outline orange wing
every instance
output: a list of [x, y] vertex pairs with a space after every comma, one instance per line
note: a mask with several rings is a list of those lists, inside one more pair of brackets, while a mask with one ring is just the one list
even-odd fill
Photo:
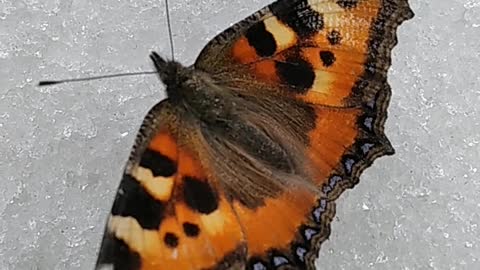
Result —
[[194, 154], [180, 144], [177, 132], [179, 125], [175, 112], [167, 99], [158, 104], [147, 116], [141, 129], [132, 154], [119, 187], [106, 228], [97, 263], [97, 268], [112, 265], [114, 269], [140, 269], [144, 270], [157, 269], [207, 269], [215, 266], [220, 262], [229, 262], [232, 258], [245, 255], [245, 246], [243, 233], [233, 209], [216, 183], [208, 181], [205, 172]]
[[222, 262], [229, 262], [231, 257], [245, 256], [245, 246], [243, 233], [234, 211], [217, 184], [209, 181], [195, 154], [191, 153], [187, 146], [180, 146], [182, 141], [178, 136], [176, 131], [178, 124], [174, 110], [170, 106], [169, 101], [165, 100], [155, 107], [147, 116], [141, 129], [118, 191], [106, 228], [97, 263], [97, 269], [111, 265], [115, 269], [140, 269], [144, 270], [157, 269], [209, 269]]
[[157, 269], [208, 269], [232, 257], [241, 256], [245, 251], [244, 236], [233, 210], [216, 184], [208, 181], [203, 169], [194, 154], [184, 146], [180, 146], [181, 141], [177, 135], [178, 120], [167, 99], [155, 107], [147, 116], [141, 129], [118, 191], [106, 228], [97, 263], [97, 270], [104, 266], [113, 265], [113, 269], [140, 269], [144, 270]]
[[268, 84], [273, 89], [280, 88], [288, 93], [292, 93], [308, 102], [329, 106], [341, 107], [359, 105], [357, 97], [366, 102], [374, 97], [377, 91], [381, 91], [391, 62], [390, 57], [391, 50], [396, 43], [396, 29], [400, 23], [414, 16], [406, 0], [295, 0], [275, 2], [219, 35], [206, 46], [198, 58], [195, 67], [213, 73], [234, 73], [233, 78], [245, 78], [244, 72], [249, 73], [250, 79]]

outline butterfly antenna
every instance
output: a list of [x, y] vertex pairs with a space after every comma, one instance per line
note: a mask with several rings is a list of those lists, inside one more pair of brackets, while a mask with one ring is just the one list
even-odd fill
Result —
[[[159, 73], [156, 71], [148, 71], [144, 72], [123, 73], [106, 75], [99, 76], [95, 76], [83, 78], [64, 79], [60, 80], [50, 80], [40, 81], [37, 86], [46, 86], [64, 83], [73, 82], [87, 81], [94, 80], [109, 78], [129, 76], [144, 75], [155, 74]], [[172, 31], [170, 15], [169, 10], [169, 1], [165, 0], [166, 14], [167, 24], [169, 36], [172, 60], [174, 60], [174, 45]]]
[[165, 0], [166, 14], [167, 24], [169, 36], [171, 52], [172, 62], [174, 59], [174, 47], [172, 31], [170, 16], [169, 9], [169, 1], [167, 0]]
[[146, 75], [153, 74], [157, 74], [157, 71], [144, 71], [140, 72], [122, 73], [97, 76], [96, 76], [81, 78], [66, 79], [58, 80], [50, 80], [40, 81], [37, 86], [45, 86], [58, 84], [62, 83], [75, 82], [86, 81], [102, 79], [107, 78], [122, 77], [129, 76]]

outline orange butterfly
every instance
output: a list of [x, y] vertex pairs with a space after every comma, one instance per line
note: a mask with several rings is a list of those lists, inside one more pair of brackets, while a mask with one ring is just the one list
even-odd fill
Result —
[[414, 17], [407, 0], [278, 0], [224, 31], [207, 44], [193, 66], [186, 67], [152, 53], [151, 58], [169, 97], [157, 104], [147, 115], [141, 127], [121, 181], [107, 224], [97, 263], [97, 269], [187, 270], [214, 269], [313, 269], [321, 245], [330, 235], [330, 223], [335, 213], [335, 199], [346, 189], [355, 185], [361, 172], [377, 158], [395, 152], [382, 131], [391, 92], [387, 80], [391, 51], [396, 42], [396, 28], [405, 20]]

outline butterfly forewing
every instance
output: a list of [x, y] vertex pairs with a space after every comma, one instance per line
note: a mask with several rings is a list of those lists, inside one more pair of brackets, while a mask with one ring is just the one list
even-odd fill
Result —
[[109, 266], [116, 269], [206, 269], [214, 267], [224, 260], [244, 254], [245, 249], [242, 232], [231, 206], [218, 188], [209, 180], [195, 154], [185, 147], [186, 142], [179, 138], [178, 129], [182, 127], [177, 118], [175, 110], [166, 99], [149, 112], [142, 126], [119, 188], [107, 225], [97, 264], [97, 269]]

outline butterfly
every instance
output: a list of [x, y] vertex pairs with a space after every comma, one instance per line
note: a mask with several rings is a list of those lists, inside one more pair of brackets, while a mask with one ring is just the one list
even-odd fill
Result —
[[169, 61], [154, 52], [150, 55], [159, 77], [165, 86], [168, 97], [153, 107], [143, 121], [125, 169], [106, 226], [95, 269], [189, 270], [212, 269], [218, 270], [243, 269], [261, 270], [272, 269], [315, 269], [315, 261], [322, 243], [329, 237], [331, 221], [335, 213], [335, 201], [344, 190], [354, 187], [358, 183], [361, 172], [380, 156], [393, 154], [394, 150], [383, 132], [391, 91], [387, 81], [387, 72], [391, 62], [391, 51], [397, 42], [396, 31], [400, 23], [414, 16], [406, 0], [278, 0], [220, 33], [204, 47], [194, 64], [188, 67], [174, 61]]

